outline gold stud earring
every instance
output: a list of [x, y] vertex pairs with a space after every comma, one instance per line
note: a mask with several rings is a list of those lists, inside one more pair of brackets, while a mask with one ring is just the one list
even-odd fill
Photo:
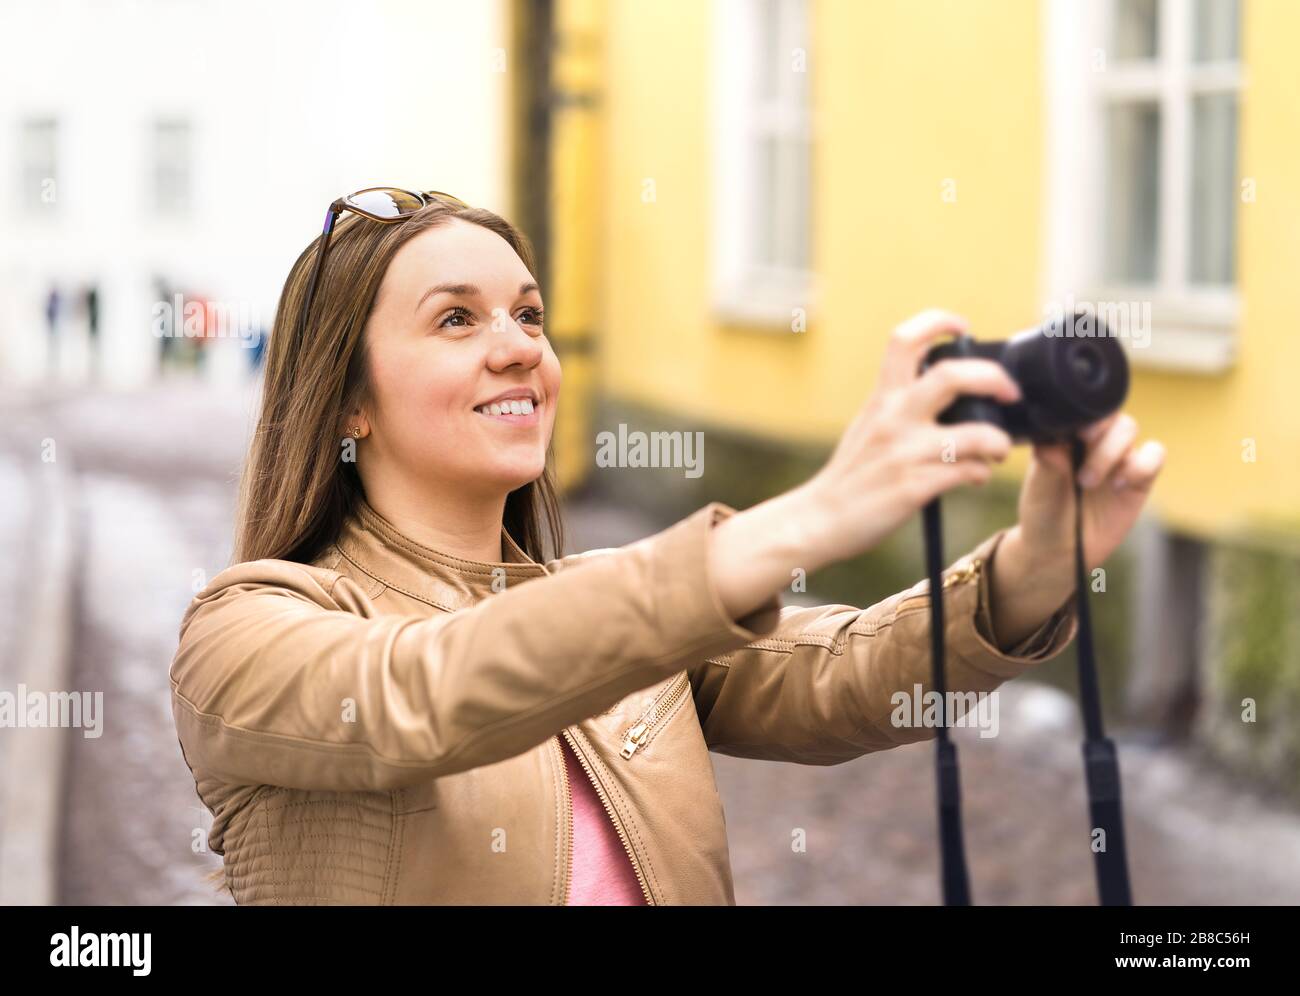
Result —
[[361, 435], [361, 432], [359, 427], [354, 426], [352, 429], [352, 434], [354, 437], [359, 439]]

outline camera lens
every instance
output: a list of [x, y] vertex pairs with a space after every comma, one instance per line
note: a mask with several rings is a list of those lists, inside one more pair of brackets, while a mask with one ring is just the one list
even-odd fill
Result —
[[1091, 343], [1076, 343], [1069, 353], [1068, 361], [1073, 374], [1081, 385], [1091, 388], [1099, 386], [1105, 377], [1105, 364], [1099, 352]]
[[1053, 319], [1017, 334], [1003, 342], [983, 347], [985, 354], [1003, 363], [1021, 387], [1023, 401], [1004, 410], [1004, 423], [1013, 439], [1051, 440], [1062, 437], [1119, 409], [1127, 393], [1129, 382], [1128, 360], [1124, 349], [1099, 317], [1077, 313], [1064, 319]]

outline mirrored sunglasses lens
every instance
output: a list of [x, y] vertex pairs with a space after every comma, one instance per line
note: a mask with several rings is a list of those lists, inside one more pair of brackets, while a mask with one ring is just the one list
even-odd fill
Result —
[[410, 214], [419, 209], [422, 205], [420, 198], [410, 192], [394, 188], [382, 188], [355, 193], [348, 196], [345, 201], [351, 206], [379, 218], [395, 218]]

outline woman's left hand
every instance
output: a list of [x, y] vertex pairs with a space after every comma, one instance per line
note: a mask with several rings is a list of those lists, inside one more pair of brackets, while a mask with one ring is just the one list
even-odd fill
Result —
[[[1003, 647], [1012, 646], [1040, 626], [1074, 589], [1074, 500], [1070, 445], [1064, 442], [1048, 445], [1034, 443], [1033, 457], [1019, 496], [1019, 522], [1004, 539], [995, 558], [991, 585], [994, 628]], [[1086, 447], [1079, 479], [1083, 500], [1082, 528], [1086, 570], [1090, 571], [1106, 561], [1134, 525], [1162, 467], [1165, 448], [1155, 439], [1135, 447], [1139, 424], [1121, 411], [1086, 427], [1080, 432]]]

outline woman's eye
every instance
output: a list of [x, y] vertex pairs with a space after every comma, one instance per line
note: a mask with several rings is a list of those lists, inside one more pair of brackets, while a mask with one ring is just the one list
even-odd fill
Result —
[[463, 318], [467, 320], [472, 317], [468, 310], [461, 307], [457, 307], [440, 323], [440, 327], [464, 327], [462, 326], [449, 326], [449, 323], [456, 318]]
[[544, 324], [544, 313], [543, 309], [529, 308], [524, 310], [523, 314], [532, 316], [530, 320], [539, 326]]

